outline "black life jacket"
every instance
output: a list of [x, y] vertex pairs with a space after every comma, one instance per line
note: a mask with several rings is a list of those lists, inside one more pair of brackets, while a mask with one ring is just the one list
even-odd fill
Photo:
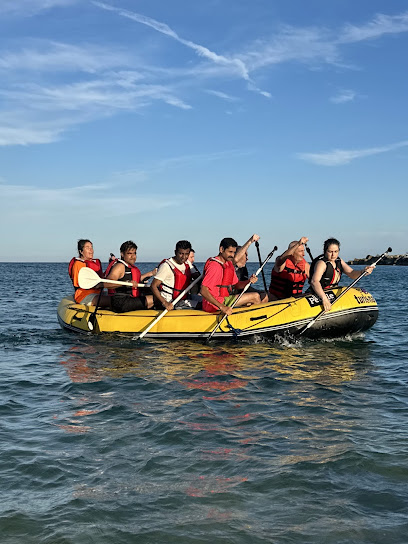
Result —
[[[322, 254], [314, 259], [311, 264], [310, 269], [310, 273], [309, 278], [312, 279], [317, 262], [322, 261], [326, 263], [326, 269], [321, 278], [320, 281], [322, 288], [325, 289], [333, 288], [337, 287], [343, 272], [343, 268], [341, 263], [341, 259], [338, 257], [335, 262], [335, 269], [330, 261], [325, 259], [324, 254]], [[340, 274], [337, 281], [335, 281], [337, 275], [336, 272]]]
[[[141, 273], [138, 267], [127, 264], [126, 262], [120, 259], [116, 259], [116, 261], [111, 263], [112, 265], [110, 268], [108, 267], [106, 272], [110, 271], [117, 262], [122, 263], [125, 267], [125, 272], [123, 276], [117, 280], [122, 281], [129, 282], [134, 281], [140, 284]], [[140, 291], [138, 288], [134, 288], [130, 286], [120, 286], [113, 290], [108, 290], [108, 294], [122, 293], [130, 295], [133, 297], [137, 297], [140, 296]]]

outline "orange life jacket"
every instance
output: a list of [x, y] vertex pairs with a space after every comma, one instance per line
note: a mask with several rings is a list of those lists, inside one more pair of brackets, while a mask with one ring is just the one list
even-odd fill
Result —
[[[73, 266], [76, 261], [79, 261], [84, 263], [85, 265], [93, 270], [102, 278], [104, 277], [102, 267], [101, 261], [98, 259], [88, 260], [80, 259], [82, 258], [73, 257], [70, 261], [68, 265], [68, 273], [72, 281], [73, 282], [74, 282], [73, 273]], [[79, 287], [74, 285], [75, 289], [79, 289], [77, 288]]]
[[285, 266], [282, 272], [276, 272], [275, 269], [272, 270], [270, 287], [269, 288], [269, 292], [274, 295], [279, 299], [287, 298], [302, 294], [303, 287], [307, 277], [305, 270], [306, 262], [304, 258], [298, 263], [293, 263], [292, 259], [288, 258], [285, 262]]

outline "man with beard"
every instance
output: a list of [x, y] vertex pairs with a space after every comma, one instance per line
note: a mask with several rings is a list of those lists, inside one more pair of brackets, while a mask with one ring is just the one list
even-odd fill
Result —
[[[239, 295], [232, 295], [233, 288], [240, 289], [244, 288], [248, 282], [253, 283], [257, 282], [257, 276], [253, 275], [247, 280], [243, 281], [239, 281], [235, 271], [233, 262], [237, 248], [237, 242], [232, 238], [225, 238], [220, 242], [219, 253], [216, 257], [209, 258], [206, 262], [204, 269], [204, 276], [201, 288], [201, 294], [203, 298], [202, 309], [207, 312], [215, 312], [220, 311], [224, 314], [231, 315], [232, 311], [231, 307], [237, 299]], [[255, 292], [247, 292], [242, 295], [239, 302], [239, 306], [248, 306], [261, 303], [259, 293]]]

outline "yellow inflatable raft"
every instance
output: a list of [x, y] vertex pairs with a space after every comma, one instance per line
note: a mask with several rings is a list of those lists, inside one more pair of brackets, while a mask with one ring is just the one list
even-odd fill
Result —
[[[312, 294], [306, 294], [298, 298], [290, 298], [253, 306], [233, 309], [232, 315], [225, 319], [214, 335], [212, 339], [222, 338], [247, 337], [257, 335], [273, 338], [301, 334], [306, 337], [313, 338], [341, 336], [367, 330], [374, 324], [378, 316], [378, 306], [372, 295], [358, 288], [350, 288], [333, 306], [331, 310], [318, 318], [310, 327], [306, 328], [322, 310], [319, 299]], [[169, 339], [196, 338], [208, 338], [223, 316], [219, 314], [212, 314], [197, 310], [171, 310], [147, 333], [146, 337]], [[93, 332], [106, 333], [128, 333], [136, 335], [144, 331], [161, 312], [153, 310], [137, 311], [120, 314], [107, 310], [98, 309], [92, 321], [96, 325]], [[88, 322], [96, 307], [76, 304], [72, 296], [61, 299], [58, 309], [58, 319], [61, 327], [78, 332], [89, 332]], [[346, 286], [330, 290], [332, 301], [345, 291]]]

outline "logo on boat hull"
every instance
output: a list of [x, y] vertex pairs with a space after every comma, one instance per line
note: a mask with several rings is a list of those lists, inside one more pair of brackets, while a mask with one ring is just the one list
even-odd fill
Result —
[[354, 295], [354, 297], [359, 304], [373, 303], [376, 304], [376, 301], [372, 295], [366, 294], [367, 295], [358, 296]]
[[[306, 297], [310, 307], [314, 307], [319, 305], [323, 305], [319, 297], [313, 294]], [[334, 303], [333, 302], [336, 298], [335, 294], [331, 291], [325, 291], [325, 293], [329, 299], [330, 303]]]

